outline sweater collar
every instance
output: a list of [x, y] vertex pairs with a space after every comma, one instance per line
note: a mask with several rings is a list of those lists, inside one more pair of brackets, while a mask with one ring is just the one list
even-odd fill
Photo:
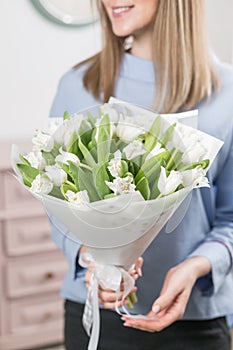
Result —
[[155, 77], [154, 66], [153, 61], [139, 58], [128, 53], [124, 53], [123, 59], [120, 72], [120, 76], [136, 80], [153, 83], [155, 82]]

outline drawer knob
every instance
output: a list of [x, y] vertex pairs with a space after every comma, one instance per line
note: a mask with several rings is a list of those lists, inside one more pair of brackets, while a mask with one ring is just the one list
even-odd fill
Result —
[[50, 280], [55, 278], [55, 274], [52, 272], [47, 272], [45, 275], [46, 280]]
[[45, 313], [44, 316], [44, 320], [49, 320], [53, 318], [53, 313], [49, 311]]

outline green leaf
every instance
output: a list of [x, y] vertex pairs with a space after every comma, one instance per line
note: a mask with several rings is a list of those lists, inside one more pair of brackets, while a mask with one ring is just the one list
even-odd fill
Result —
[[19, 157], [22, 162], [26, 165], [31, 166], [30, 162], [26, 159], [23, 155], [19, 154]]
[[78, 180], [79, 176], [79, 171], [80, 169], [78, 165], [71, 161], [68, 161], [69, 166], [69, 170], [68, 173], [72, 179], [75, 185], [76, 189], [76, 191], [80, 191], [79, 186]]
[[66, 110], [63, 115], [63, 120], [66, 120], [70, 118], [69, 114]]
[[170, 171], [172, 170], [176, 170], [180, 163], [181, 163], [181, 158], [182, 160], [183, 153], [176, 148], [173, 148], [170, 153], [170, 158], [167, 163], [165, 167], [167, 168], [165, 169]]
[[74, 131], [71, 136], [71, 138], [69, 143], [67, 147], [67, 152], [73, 153], [73, 154], [77, 155], [78, 153], [78, 137], [75, 131]]
[[79, 134], [84, 145], [87, 147], [89, 142], [92, 140], [92, 133], [93, 131], [89, 124], [86, 120], [83, 120], [80, 125], [79, 132]]
[[91, 113], [89, 111], [87, 114], [87, 118], [93, 129], [94, 127], [95, 129], [95, 121]]
[[137, 164], [132, 161], [128, 161], [128, 168], [129, 172], [131, 172], [133, 174], [134, 178], [135, 178], [140, 169], [140, 168]]
[[28, 165], [24, 164], [17, 164], [17, 168], [18, 168], [23, 178], [24, 184], [30, 187], [31, 185], [31, 184], [38, 174], [40, 173], [39, 170]]
[[209, 161], [210, 163], [209, 159], [205, 159], [207, 160], [203, 160], [199, 162], [195, 162], [191, 164], [186, 164], [188, 165], [183, 164], [178, 170], [181, 171], [193, 169], [197, 167], [197, 166], [201, 166], [204, 170], [205, 169], [209, 166]]
[[124, 174], [128, 172], [128, 165], [126, 161], [122, 160], [121, 161], [121, 165], [119, 175], [119, 177], [123, 177], [126, 175]]
[[47, 165], [53, 165], [55, 162], [55, 158], [51, 153], [43, 151], [41, 151], [42, 153], [42, 155], [45, 160]]
[[157, 174], [156, 178], [154, 182], [150, 187], [151, 190], [150, 199], [154, 199], [158, 197], [160, 194], [160, 192], [158, 188], [158, 182], [161, 170], [161, 166]]
[[139, 182], [138, 182], [136, 186], [136, 190], [139, 190], [142, 195], [146, 201], [147, 200], [150, 198], [150, 190], [148, 181], [146, 177], [142, 177]]
[[108, 199], [116, 197], [117, 196], [113, 193], [111, 193], [109, 194], [105, 196], [104, 195], [104, 199]]
[[87, 148], [89, 149], [87, 150], [91, 150], [96, 146], [96, 142], [92, 140], [88, 143]]
[[95, 167], [96, 165], [96, 164], [95, 160], [86, 146], [82, 143], [81, 139], [80, 137], [78, 142], [79, 148], [82, 153], [84, 159], [87, 164], [91, 167]]
[[93, 177], [91, 172], [85, 169], [80, 168], [79, 171], [79, 175], [78, 179], [79, 187], [80, 191], [85, 190], [87, 190], [90, 201], [91, 203], [100, 199], [100, 197], [97, 192], [95, 187]]
[[107, 195], [111, 193], [111, 192], [110, 188], [106, 185], [105, 181], [110, 181], [110, 179], [106, 168], [107, 166], [106, 162], [105, 164], [101, 164], [97, 166], [93, 169], [93, 174], [94, 184], [99, 196], [102, 199]]
[[118, 149], [121, 149], [117, 146], [117, 142], [115, 138], [111, 140], [110, 145], [110, 153], [114, 154]]
[[162, 145], [162, 147], [166, 147], [167, 143], [171, 140], [176, 124], [175, 122], [174, 124], [173, 124], [169, 127], [168, 128], [163, 134], [160, 140], [159, 140]]
[[136, 176], [135, 181], [137, 184], [144, 176], [149, 180], [147, 181], [152, 181], [151, 178], [152, 177], [156, 176], [156, 170], [160, 168], [160, 162], [158, 159], [158, 155], [155, 155], [149, 159], [143, 164], [141, 168], [138, 172]]
[[155, 146], [157, 142], [158, 137], [160, 130], [161, 121], [161, 117], [159, 115], [154, 121], [150, 128], [150, 129], [147, 134], [145, 138], [144, 148], [148, 151], [151, 151]]
[[69, 190], [76, 193], [77, 191], [78, 193], [78, 191], [75, 185], [72, 183], [68, 181], [64, 183], [61, 186], [61, 192], [63, 196], [66, 200], [68, 199], [66, 195], [66, 192]]
[[64, 199], [64, 196], [61, 190], [58, 186], [54, 186], [52, 190], [49, 194], [50, 195], [57, 198], [62, 199]]
[[110, 122], [109, 117], [107, 114], [103, 116], [100, 123], [98, 135], [97, 150], [98, 163], [102, 164], [103, 163], [107, 161], [108, 161], [110, 152], [110, 143], [111, 145], [110, 138]]

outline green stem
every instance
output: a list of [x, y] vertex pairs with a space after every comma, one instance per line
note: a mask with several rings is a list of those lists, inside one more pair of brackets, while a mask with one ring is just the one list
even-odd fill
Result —
[[80, 162], [79, 166], [88, 170], [92, 172], [92, 168], [89, 166], [85, 164], [81, 163]]
[[172, 164], [172, 162], [173, 162], [175, 157], [178, 152], [178, 151], [177, 147], [172, 153], [170, 158], [166, 166], [166, 170], [173, 170], [171, 169], [173, 168], [169, 169]]
[[137, 292], [133, 292], [127, 296], [126, 299], [128, 302], [127, 306], [129, 309], [133, 309], [134, 305], [138, 300], [136, 293]]

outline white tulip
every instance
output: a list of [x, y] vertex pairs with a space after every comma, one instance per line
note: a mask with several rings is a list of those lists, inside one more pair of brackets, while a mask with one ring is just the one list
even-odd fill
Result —
[[62, 125], [56, 129], [55, 133], [53, 135], [55, 141], [59, 144], [63, 145], [63, 144], [67, 147], [69, 144], [72, 134], [75, 132], [78, 134], [81, 123], [84, 119], [83, 115], [81, 114], [75, 114], [74, 116], [68, 119], [64, 120]]
[[161, 170], [158, 182], [158, 188], [160, 192], [162, 195], [166, 195], [174, 192], [178, 186], [182, 183], [182, 176], [179, 172], [172, 170], [167, 178], [166, 173], [166, 169], [163, 167], [161, 167]]
[[51, 180], [45, 175], [38, 174], [34, 180], [33, 181], [31, 185], [31, 186], [30, 190], [35, 193], [42, 194], [48, 194], [52, 191], [53, 187], [53, 184]]
[[195, 130], [193, 129], [189, 129], [184, 125], [180, 123], [177, 123], [177, 124], [174, 131], [171, 142], [169, 142], [167, 146], [173, 145], [171, 146], [177, 148], [181, 151], [185, 152], [189, 149], [195, 148], [197, 143], [201, 144], [202, 140]]
[[122, 140], [127, 142], [131, 142], [132, 141], [140, 135], [144, 133], [145, 132], [144, 127], [135, 125], [135, 119], [132, 117], [126, 117], [120, 116], [118, 124], [116, 126], [116, 136], [117, 136]]
[[33, 151], [35, 152], [30, 152], [30, 153], [24, 156], [24, 158], [28, 160], [31, 166], [37, 169], [42, 170], [45, 168], [46, 164], [46, 162], [42, 155], [42, 152], [40, 151]]
[[143, 145], [142, 141], [136, 140], [134, 140], [134, 141], [127, 145], [123, 150], [123, 151], [125, 154], [127, 159], [130, 160], [136, 157], [145, 153], [146, 152]]
[[106, 181], [105, 182], [109, 188], [113, 191], [115, 195], [128, 194], [134, 192], [135, 192], [135, 188], [136, 186], [131, 182], [133, 181], [132, 177], [128, 176], [124, 178], [117, 178], [112, 181], [114, 182], [110, 182]]
[[155, 147], [153, 148], [147, 156], [145, 160], [147, 161], [148, 160], [154, 156], [155, 156], [165, 151], [165, 149], [161, 147], [161, 144], [160, 143], [156, 143]]
[[182, 179], [182, 183], [184, 187], [192, 186], [194, 187], [198, 186], [203, 187], [210, 187], [208, 181], [207, 177], [205, 176], [205, 172], [203, 168], [200, 166], [197, 167], [193, 169], [187, 170], [181, 172]]
[[52, 181], [55, 186], [59, 186], [60, 187], [67, 179], [67, 175], [65, 171], [58, 166], [56, 165], [52, 165], [54, 166], [46, 166], [45, 169], [45, 176], [46, 174], [51, 181]]
[[66, 196], [69, 202], [75, 204], [75, 205], [80, 206], [84, 205], [90, 202], [87, 191], [86, 190], [77, 192], [76, 193], [70, 190], [69, 189], [66, 193]]
[[32, 142], [34, 145], [34, 150], [37, 151], [44, 150], [45, 152], [49, 152], [53, 149], [54, 145], [54, 140], [52, 136], [48, 134], [44, 133], [39, 130], [36, 130], [33, 139], [32, 137]]
[[[98, 141], [99, 129], [101, 121], [103, 117], [99, 118], [98, 118], [95, 123], [96, 127], [96, 133], [95, 138], [98, 143]], [[112, 139], [112, 138], [115, 133], [115, 124], [112, 122], [110, 122], [110, 139]]]
[[102, 105], [100, 108], [101, 113], [104, 115], [108, 114], [107, 115], [109, 116], [110, 122], [115, 123], [118, 121], [118, 112], [113, 108], [109, 106], [109, 104], [105, 103], [107, 104]]
[[205, 155], [207, 151], [205, 147], [199, 142], [194, 142], [196, 143], [187, 148], [182, 157], [182, 161], [189, 164], [203, 160]]
[[113, 177], [118, 177], [121, 171], [121, 157], [122, 155], [120, 150], [119, 150], [114, 153], [114, 158], [110, 160], [108, 168], [109, 171]]
[[62, 124], [63, 122], [63, 118], [61, 117], [57, 117], [55, 118], [49, 118], [48, 127], [48, 133], [51, 135], [53, 135], [56, 131]]
[[60, 153], [55, 159], [56, 162], [58, 162], [68, 165], [67, 161], [71, 161], [77, 164], [80, 164], [80, 160], [79, 159], [75, 154], [68, 152], [63, 151], [62, 147], [60, 147], [59, 151]]

